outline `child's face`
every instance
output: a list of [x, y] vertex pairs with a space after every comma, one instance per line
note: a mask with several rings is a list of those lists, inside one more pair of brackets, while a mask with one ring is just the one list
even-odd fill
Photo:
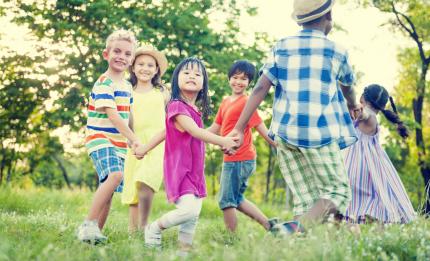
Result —
[[249, 84], [249, 79], [247, 75], [245, 73], [241, 72], [235, 74], [230, 77], [229, 82], [230, 86], [232, 90], [233, 94], [239, 95], [244, 93]]
[[203, 87], [204, 77], [200, 67], [196, 64], [188, 64], [181, 69], [178, 75], [178, 85], [181, 91], [183, 92], [194, 93], [198, 93], [201, 89], [202, 91]]
[[123, 72], [130, 66], [133, 58], [134, 53], [133, 44], [128, 41], [124, 40], [115, 40], [110, 44], [109, 48], [103, 51], [103, 55], [104, 59], [108, 62], [109, 68], [118, 73]]
[[156, 61], [152, 56], [148, 55], [139, 55], [136, 59], [134, 63], [134, 65], [132, 69], [136, 76], [138, 81], [141, 82], [150, 82], [157, 73], [158, 72], [158, 68], [156, 62]]

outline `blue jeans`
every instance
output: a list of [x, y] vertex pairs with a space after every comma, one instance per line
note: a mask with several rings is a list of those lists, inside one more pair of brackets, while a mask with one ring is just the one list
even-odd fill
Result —
[[256, 160], [246, 160], [248, 161], [226, 162], [223, 163], [223, 168], [221, 176], [220, 184], [221, 186], [219, 194], [219, 207], [223, 209], [231, 207], [237, 208], [244, 199], [245, 199], [243, 194], [247, 187], [247, 183], [249, 178], [256, 168]]

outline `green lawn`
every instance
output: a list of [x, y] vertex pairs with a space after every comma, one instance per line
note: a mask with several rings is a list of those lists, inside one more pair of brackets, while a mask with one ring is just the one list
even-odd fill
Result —
[[[177, 229], [169, 229], [163, 233], [163, 251], [156, 251], [145, 249], [142, 234], [129, 235], [127, 231], [128, 216], [127, 207], [120, 204], [119, 195], [115, 196], [111, 213], [104, 232], [110, 238], [106, 245], [93, 246], [78, 242], [75, 237], [76, 229], [86, 215], [92, 196], [90, 191], [51, 190], [41, 189], [23, 190], [0, 187], [0, 260], [164, 260], [176, 260], [177, 240]], [[196, 233], [193, 250], [188, 259], [193, 260], [357, 260], [430, 260], [430, 222], [421, 218], [412, 224], [387, 226], [383, 229], [376, 225], [363, 226], [361, 236], [354, 236], [343, 225], [339, 228], [329, 224], [319, 226], [308, 231], [306, 235], [287, 238], [276, 238], [267, 233], [257, 224], [240, 215], [239, 232], [233, 236], [225, 231], [221, 214], [214, 199], [205, 199]], [[158, 194], [155, 200], [151, 221], [173, 207], [166, 203], [164, 192]], [[269, 216], [277, 216], [287, 218], [292, 215], [285, 211], [282, 206], [263, 205], [262, 209]]]

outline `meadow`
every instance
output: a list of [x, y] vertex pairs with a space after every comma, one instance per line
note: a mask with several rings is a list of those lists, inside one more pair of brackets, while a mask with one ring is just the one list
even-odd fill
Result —
[[[177, 229], [171, 229], [163, 232], [163, 250], [157, 251], [145, 248], [142, 233], [129, 234], [127, 230], [128, 217], [127, 206], [121, 205], [119, 195], [115, 195], [111, 212], [104, 232], [110, 238], [107, 244], [94, 246], [77, 241], [75, 235], [77, 226], [81, 223], [87, 212], [92, 198], [91, 190], [51, 190], [40, 188], [25, 190], [16, 188], [0, 187], [0, 260], [159, 260], [182, 260], [177, 255]], [[430, 260], [430, 221], [422, 218], [408, 225], [390, 225], [382, 226], [374, 224], [361, 226], [361, 235], [354, 235], [343, 225], [324, 224], [310, 229], [304, 235], [285, 238], [275, 237], [265, 232], [259, 225], [240, 214], [238, 231], [234, 236], [225, 230], [222, 215], [214, 198], [206, 198], [204, 203], [196, 233], [194, 247], [187, 260], [324, 260]], [[258, 204], [269, 217], [276, 216], [286, 219], [291, 218], [291, 213], [282, 205]], [[153, 220], [173, 207], [166, 203], [164, 192], [157, 194], [151, 218]]]

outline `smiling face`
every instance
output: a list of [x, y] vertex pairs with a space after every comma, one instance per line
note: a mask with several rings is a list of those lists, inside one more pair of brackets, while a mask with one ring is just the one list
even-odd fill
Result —
[[204, 79], [203, 73], [200, 67], [196, 64], [190, 63], [182, 68], [179, 73], [178, 76], [178, 85], [180, 90], [184, 93], [193, 93], [197, 94], [199, 91], [203, 89], [203, 85]]
[[103, 57], [108, 63], [111, 70], [118, 73], [124, 72], [130, 65], [132, 61], [134, 53], [133, 45], [131, 42], [124, 40], [114, 40], [109, 46], [108, 48], [103, 51]]
[[134, 63], [134, 65], [132, 69], [135, 74], [138, 81], [141, 82], [150, 82], [158, 72], [158, 69], [156, 61], [152, 56], [143, 54], [145, 55], [139, 55], [136, 59]]
[[244, 93], [249, 84], [249, 80], [248, 76], [244, 73], [242, 72], [238, 72], [240, 73], [236, 73], [230, 77], [229, 82], [230, 86], [234, 95], [240, 95]]

